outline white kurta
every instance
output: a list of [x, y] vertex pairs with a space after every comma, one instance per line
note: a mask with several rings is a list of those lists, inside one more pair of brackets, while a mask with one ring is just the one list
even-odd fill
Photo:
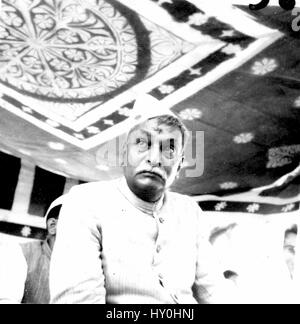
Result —
[[224, 278], [213, 255], [212, 248], [204, 234], [204, 228], [201, 224], [201, 211], [197, 204], [187, 196], [167, 192], [164, 200], [159, 205], [148, 204], [135, 197], [127, 186], [126, 180], [94, 183], [74, 187], [65, 201], [60, 215], [56, 242], [52, 256], [50, 275], [50, 290], [53, 303], [72, 303], [151, 304], [162, 304], [208, 302], [230, 302], [231, 293], [228, 289], [232, 286]]
[[24, 292], [25, 285], [27, 274], [27, 264], [21, 248], [19, 245], [5, 244], [0, 244], [0, 304], [20, 304], [22, 300]]

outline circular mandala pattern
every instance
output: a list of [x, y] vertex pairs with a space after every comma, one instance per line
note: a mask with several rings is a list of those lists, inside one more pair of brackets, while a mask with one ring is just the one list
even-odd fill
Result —
[[137, 73], [139, 55], [136, 31], [123, 13], [110, 3], [102, 0], [4, 0], [0, 17], [0, 81], [5, 84], [32, 96], [38, 96], [47, 99], [60, 101], [75, 100], [88, 100], [106, 95], [126, 85], [133, 80]]

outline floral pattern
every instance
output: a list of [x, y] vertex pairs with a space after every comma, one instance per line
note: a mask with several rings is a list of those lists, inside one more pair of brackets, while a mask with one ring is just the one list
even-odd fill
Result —
[[130, 117], [132, 112], [132, 109], [125, 107], [124, 108], [120, 108], [118, 111], [118, 112], [121, 116]]
[[278, 64], [276, 60], [274, 59], [265, 58], [260, 61], [255, 62], [253, 66], [252, 67], [252, 71], [254, 75], [258, 75], [262, 76], [274, 71], [278, 66]]
[[196, 13], [192, 15], [189, 18], [188, 24], [192, 25], [200, 26], [204, 24], [209, 20], [209, 16], [207, 16], [201, 13]]
[[240, 45], [236, 45], [230, 44], [228, 45], [224, 48], [223, 48], [222, 52], [228, 55], [236, 54], [242, 51], [242, 47]]
[[181, 111], [179, 115], [181, 119], [185, 120], [192, 121], [196, 119], [200, 119], [202, 117], [203, 113], [199, 109], [193, 108], [189, 108], [182, 111]]
[[24, 227], [23, 227], [21, 231], [21, 235], [26, 238], [30, 236], [31, 234], [31, 228], [27, 226], [26, 226]]
[[222, 38], [229, 37], [233, 37], [235, 33], [235, 31], [233, 30], [226, 30], [222, 32], [221, 37]]
[[227, 183], [220, 184], [220, 188], [224, 190], [228, 190], [237, 188], [238, 186], [238, 184], [234, 182], [225, 182]]
[[234, 142], [237, 144], [246, 144], [252, 142], [254, 138], [254, 134], [252, 133], [243, 133], [239, 135], [234, 137]]
[[225, 209], [227, 207], [227, 203], [225, 202], [221, 202], [219, 203], [215, 206], [215, 210], [217, 211], [221, 211]]
[[87, 128], [88, 133], [91, 134], [99, 134], [101, 132], [99, 128], [94, 126], [91, 126]]
[[290, 212], [294, 210], [296, 206], [296, 204], [290, 204], [282, 208], [282, 212]]
[[268, 170], [269, 169], [282, 167], [284, 166], [292, 163], [297, 157], [300, 153], [300, 145], [292, 145], [290, 146], [284, 146], [276, 148], [271, 148], [269, 151], [269, 157], [267, 165]]
[[52, 149], [53, 150], [59, 151], [63, 151], [65, 149], [65, 145], [61, 143], [53, 142], [49, 142], [48, 145], [48, 147]]
[[259, 212], [260, 206], [259, 204], [252, 204], [247, 207], [247, 211], [250, 213], [256, 213], [258, 210]]
[[175, 89], [175, 87], [170, 85], [163, 85], [159, 87], [159, 91], [163, 94], [168, 94], [172, 93]]
[[[43, 96], [49, 99], [82, 99], [100, 96], [120, 88], [132, 80], [135, 76], [138, 58], [137, 39], [134, 29], [124, 16], [109, 3], [103, 4], [103, 0], [93, 0], [85, 2], [54, 0], [46, 0], [28, 1], [28, 16], [19, 1], [12, 1], [4, 0], [3, 5], [3, 18], [0, 23], [0, 38], [2, 38], [0, 49], [0, 66], [1, 70], [0, 79], [5, 83], [30, 94]], [[11, 58], [18, 57], [17, 61]]]

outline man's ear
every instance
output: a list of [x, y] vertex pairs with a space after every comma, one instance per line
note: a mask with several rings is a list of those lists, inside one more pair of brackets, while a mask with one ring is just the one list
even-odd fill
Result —
[[180, 163], [178, 167], [177, 173], [179, 174], [180, 170], [181, 171], [183, 164], [185, 160], [185, 156], [182, 156], [181, 162]]

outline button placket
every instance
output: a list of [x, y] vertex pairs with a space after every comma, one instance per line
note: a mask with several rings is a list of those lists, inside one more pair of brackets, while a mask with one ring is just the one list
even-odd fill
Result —
[[155, 210], [153, 213], [153, 217], [155, 220], [157, 225], [158, 231], [158, 235], [155, 243], [154, 260], [154, 264], [159, 264], [161, 261], [161, 254], [162, 248], [163, 248], [161, 243], [162, 241], [162, 225], [164, 221], [162, 221], [163, 219], [163, 217], [159, 217], [159, 212], [158, 214]]

